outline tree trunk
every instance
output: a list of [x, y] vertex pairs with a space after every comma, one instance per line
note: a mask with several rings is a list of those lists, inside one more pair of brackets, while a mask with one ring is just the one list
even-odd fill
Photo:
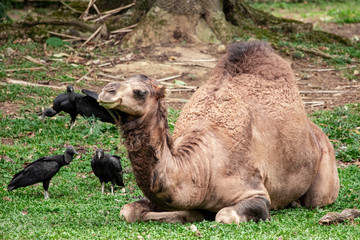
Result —
[[286, 39], [291, 40], [295, 34], [301, 34], [306, 41], [327, 42], [339, 42], [347, 45], [352, 44], [348, 40], [335, 35], [319, 31], [313, 31], [312, 24], [304, 23], [295, 20], [281, 19], [251, 7], [242, 0], [157, 0], [152, 6], [140, 23], [136, 29], [125, 37], [123, 43], [123, 47], [140, 46], [148, 46], [152, 44], [160, 44], [178, 42], [187, 42], [226, 43], [230, 42], [236, 38], [245, 38], [254, 37], [260, 39], [264, 38], [275, 41], [282, 39]]
[[136, 30], [126, 36], [124, 40], [124, 44], [130, 46], [145, 46], [153, 44], [169, 43], [174, 42], [191, 42], [195, 43], [199, 42], [218, 43], [225, 41], [230, 41], [233, 33], [232, 25], [226, 21], [221, 0], [158, 0], [147, 13], [136, 29]]

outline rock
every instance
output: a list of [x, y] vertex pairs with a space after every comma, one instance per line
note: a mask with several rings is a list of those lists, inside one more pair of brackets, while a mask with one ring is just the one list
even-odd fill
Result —
[[346, 209], [341, 212], [342, 213], [334, 212], [330, 212], [328, 213], [319, 220], [319, 224], [322, 225], [327, 225], [336, 224], [342, 222], [346, 220], [353, 220], [356, 218], [360, 217], [360, 210], [354, 209]]

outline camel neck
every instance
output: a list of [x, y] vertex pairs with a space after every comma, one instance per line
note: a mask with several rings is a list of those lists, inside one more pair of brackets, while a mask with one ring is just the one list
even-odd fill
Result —
[[152, 199], [151, 185], [153, 176], [153, 172], [156, 165], [162, 158], [161, 154], [165, 152], [171, 153], [172, 141], [169, 133], [169, 129], [166, 116], [166, 111], [159, 110], [155, 112], [129, 122], [122, 125], [122, 131], [125, 139], [124, 143], [128, 151], [128, 153], [133, 169], [137, 183], [140, 188], [148, 198]]

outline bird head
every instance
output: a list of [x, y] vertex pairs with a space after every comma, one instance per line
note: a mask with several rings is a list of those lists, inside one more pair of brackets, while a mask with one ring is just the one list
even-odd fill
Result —
[[76, 151], [72, 146], [69, 146], [65, 151], [65, 160], [68, 164], [69, 163], [73, 160], [73, 156], [78, 153]]
[[100, 159], [104, 156], [104, 150], [100, 148], [96, 149], [96, 156], [99, 160]]
[[70, 92], [74, 92], [74, 89], [72, 85], [68, 85], [67, 88], [67, 92], [70, 93]]

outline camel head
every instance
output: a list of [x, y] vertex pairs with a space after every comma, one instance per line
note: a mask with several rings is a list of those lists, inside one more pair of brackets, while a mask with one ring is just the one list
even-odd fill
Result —
[[143, 75], [136, 75], [135, 77], [131, 77], [123, 82], [114, 82], [107, 84], [99, 95], [98, 100], [99, 104], [103, 106], [108, 109], [116, 110], [122, 114], [125, 114], [134, 117], [140, 117], [144, 115], [150, 111], [155, 108], [156, 104], [165, 96], [165, 88], [158, 86], [156, 80], [147, 77]]

